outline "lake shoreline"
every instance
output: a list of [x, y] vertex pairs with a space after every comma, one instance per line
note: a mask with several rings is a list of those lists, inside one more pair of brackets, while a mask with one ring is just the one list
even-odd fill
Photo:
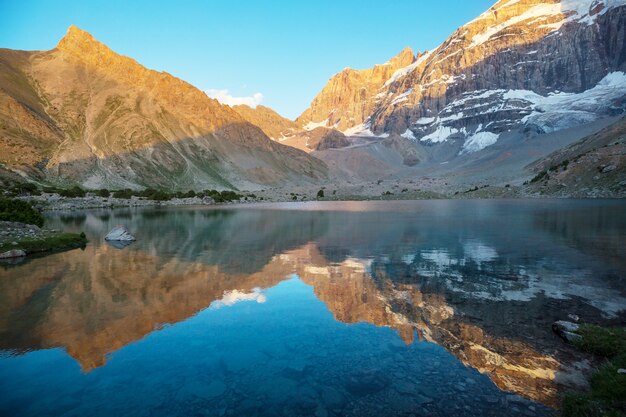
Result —
[[208, 199], [196, 197], [188, 198], [174, 198], [163, 201], [152, 200], [134, 196], [128, 199], [120, 198], [91, 196], [81, 197], [62, 197], [57, 194], [42, 193], [38, 196], [23, 196], [18, 198], [29, 202], [40, 211], [52, 211], [152, 207], [216, 206], [222, 206], [270, 203], [296, 203], [322, 201], [337, 202], [382, 201], [411, 201], [434, 200], [502, 200], [513, 199], [520, 200], [529, 199], [534, 200], [557, 199], [579, 199], [590, 200], [609, 199], [622, 200], [623, 196], [597, 196], [593, 197], [577, 196], [544, 195], [520, 193], [519, 190], [504, 188], [496, 190], [493, 186], [489, 191], [485, 188], [451, 195], [428, 192], [405, 192], [376, 195], [368, 194], [341, 194], [325, 193], [325, 197], [317, 198], [317, 192], [312, 189], [298, 189], [298, 192], [289, 192], [282, 189], [275, 189], [255, 191], [257, 198], [217, 203]]

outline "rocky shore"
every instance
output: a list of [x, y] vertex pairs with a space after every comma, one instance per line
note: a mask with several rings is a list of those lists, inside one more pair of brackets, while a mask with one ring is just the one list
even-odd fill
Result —
[[214, 200], [210, 197], [176, 198], [164, 201], [158, 201], [134, 196], [129, 199], [109, 197], [100, 197], [93, 195], [88, 195], [84, 197], [63, 197], [55, 193], [43, 193], [40, 195], [33, 195], [19, 198], [30, 202], [33, 206], [42, 211], [49, 210], [71, 210], [101, 208], [134, 207], [163, 206], [202, 205], [209, 205], [214, 204]]
[[13, 259], [18, 259], [33, 253], [48, 252], [78, 248], [83, 246], [88, 242], [84, 234], [66, 233], [53, 229], [41, 228], [35, 225], [5, 221], [0, 221], [0, 260]]

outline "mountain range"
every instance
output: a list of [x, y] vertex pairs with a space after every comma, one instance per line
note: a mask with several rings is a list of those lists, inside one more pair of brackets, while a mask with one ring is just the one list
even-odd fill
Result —
[[[444, 178], [448, 183], [460, 185], [480, 183], [521, 185], [552, 166], [541, 159], [605, 130], [619, 133], [626, 107], [626, 0], [500, 0], [480, 16], [463, 26], [433, 50], [415, 53], [407, 47], [386, 63], [362, 70], [346, 69], [333, 76], [308, 107], [295, 121], [284, 118], [268, 107], [224, 106], [194, 87], [166, 73], [149, 70], [129, 58], [118, 55], [80, 29], [72, 26], [54, 50], [39, 52], [0, 50], [0, 162], [8, 169], [34, 180], [65, 184], [78, 183], [88, 188], [139, 188], [147, 186], [179, 189], [228, 188], [253, 189], [381, 180], [411, 181], [427, 176]], [[623, 142], [617, 140], [614, 151], [590, 159], [582, 181], [574, 180], [568, 190], [577, 189], [581, 194], [600, 187], [615, 195], [626, 191]], [[545, 188], [558, 194], [558, 186]], [[605, 166], [616, 167], [603, 173]]]

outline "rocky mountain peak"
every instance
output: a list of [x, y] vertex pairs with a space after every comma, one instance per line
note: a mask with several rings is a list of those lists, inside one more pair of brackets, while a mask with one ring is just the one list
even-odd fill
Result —
[[397, 55], [391, 59], [387, 63], [395, 68], [399, 68], [404, 67], [413, 63], [416, 57], [414, 51], [410, 47], [406, 47]]
[[88, 32], [81, 29], [76, 26], [71, 25], [68, 29], [65, 35], [59, 42], [56, 47], [56, 49], [75, 54], [82, 55], [96, 53], [113, 53], [108, 47], [97, 40]]
[[412, 50], [407, 47], [398, 54], [384, 64], [378, 64], [371, 68], [359, 70], [347, 68], [333, 76], [327, 85], [313, 101], [310, 108], [305, 111], [296, 121], [308, 130], [320, 126], [344, 130], [364, 122], [372, 112], [380, 89], [400, 68], [410, 66], [415, 60], [415, 56]]

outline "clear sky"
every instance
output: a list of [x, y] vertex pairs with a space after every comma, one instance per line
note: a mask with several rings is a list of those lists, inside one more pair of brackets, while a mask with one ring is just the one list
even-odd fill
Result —
[[257, 1], [247, 0], [202, 1], [60, 0], [0, 0], [0, 48], [43, 50], [53, 48], [72, 24], [84, 29], [117, 52], [131, 57], [149, 68], [170, 73], [214, 95], [244, 97], [251, 102], [260, 102], [291, 118], [298, 117], [333, 74], [347, 67], [360, 69], [384, 62], [407, 46], [422, 51], [436, 47], [455, 30], [493, 5], [496, 0], [357, 0]]

